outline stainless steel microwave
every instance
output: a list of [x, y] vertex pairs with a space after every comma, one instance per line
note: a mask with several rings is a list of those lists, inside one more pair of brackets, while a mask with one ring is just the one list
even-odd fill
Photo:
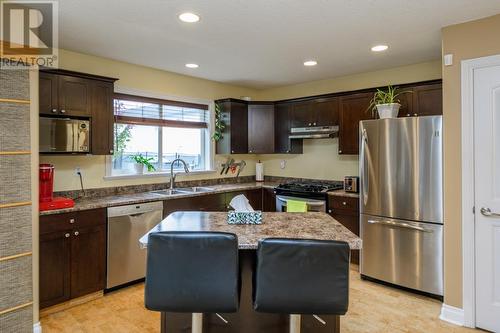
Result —
[[86, 120], [67, 118], [62, 118], [40, 117], [39, 124], [39, 149], [40, 153], [89, 153], [90, 133], [90, 121]]

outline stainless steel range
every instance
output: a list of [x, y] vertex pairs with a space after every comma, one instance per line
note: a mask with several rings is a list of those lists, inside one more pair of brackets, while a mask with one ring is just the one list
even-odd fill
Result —
[[276, 196], [276, 211], [282, 212], [286, 212], [287, 202], [290, 200], [306, 202], [308, 212], [309, 211], [313, 211], [326, 212], [327, 208], [327, 192], [342, 189], [343, 187], [342, 182], [328, 182], [306, 181], [303, 182], [296, 181], [282, 184], [275, 188]]

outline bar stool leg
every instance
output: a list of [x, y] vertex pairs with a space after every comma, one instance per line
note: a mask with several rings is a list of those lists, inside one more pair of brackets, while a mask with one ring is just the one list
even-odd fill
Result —
[[289, 327], [290, 331], [288, 332], [293, 333], [300, 333], [301, 329], [301, 315], [299, 314], [291, 314], [290, 317], [290, 325]]
[[203, 321], [203, 313], [192, 313], [192, 326], [191, 324], [192, 329], [192, 333], [202, 333]]

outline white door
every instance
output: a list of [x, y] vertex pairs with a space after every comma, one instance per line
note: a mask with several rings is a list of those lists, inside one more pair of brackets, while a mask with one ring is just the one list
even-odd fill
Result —
[[474, 70], [474, 105], [475, 193], [475, 239], [476, 249], [475, 256], [476, 268], [475, 272], [476, 296], [476, 327], [500, 333], [500, 65]]

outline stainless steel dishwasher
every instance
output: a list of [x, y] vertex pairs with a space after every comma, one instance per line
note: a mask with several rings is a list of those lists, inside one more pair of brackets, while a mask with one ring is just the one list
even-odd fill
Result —
[[108, 289], [141, 279], [145, 277], [146, 265], [146, 250], [140, 248], [139, 243], [139, 239], [162, 220], [163, 206], [163, 202], [155, 202], [115, 207], [108, 208], [107, 212], [108, 216], [107, 251], [107, 270], [106, 289]]

